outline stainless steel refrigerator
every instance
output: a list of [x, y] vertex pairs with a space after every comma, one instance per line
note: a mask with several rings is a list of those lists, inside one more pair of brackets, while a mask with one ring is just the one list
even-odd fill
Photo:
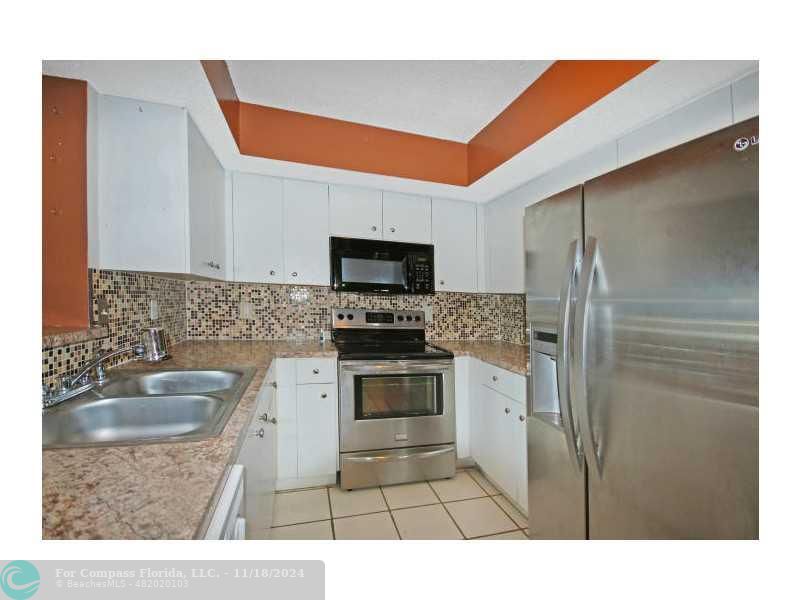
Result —
[[703, 539], [758, 538], [758, 119], [752, 119], [611, 172], [528, 207], [524, 219], [527, 316], [531, 351], [527, 428], [530, 537], [542, 539]]

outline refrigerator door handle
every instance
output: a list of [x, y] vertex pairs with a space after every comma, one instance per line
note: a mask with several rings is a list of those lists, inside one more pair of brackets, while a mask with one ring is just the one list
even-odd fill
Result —
[[575, 277], [580, 263], [578, 241], [574, 240], [569, 247], [566, 268], [560, 294], [557, 337], [556, 360], [556, 375], [559, 409], [567, 443], [568, 451], [571, 461], [579, 473], [583, 471], [584, 460], [582, 447], [573, 415], [570, 388], [570, 366], [569, 341], [571, 333], [571, 312]]
[[578, 420], [578, 430], [581, 437], [585, 456], [599, 478], [602, 474], [602, 465], [599, 454], [598, 447], [591, 425], [588, 405], [586, 361], [588, 339], [587, 337], [589, 304], [589, 296], [592, 289], [597, 268], [598, 243], [596, 238], [589, 236], [587, 242], [580, 275], [576, 302], [575, 317], [574, 345], [575, 365], [573, 383], [573, 394]]

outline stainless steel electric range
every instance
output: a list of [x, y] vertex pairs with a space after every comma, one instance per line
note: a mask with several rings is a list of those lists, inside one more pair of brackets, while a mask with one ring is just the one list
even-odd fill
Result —
[[455, 391], [453, 354], [425, 341], [425, 320], [423, 311], [350, 309], [336, 308], [332, 310], [332, 337], [339, 353], [340, 485], [344, 490], [451, 477], [455, 476]]

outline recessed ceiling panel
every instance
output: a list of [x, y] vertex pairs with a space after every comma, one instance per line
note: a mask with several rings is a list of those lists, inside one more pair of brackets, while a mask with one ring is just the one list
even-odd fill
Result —
[[493, 119], [548, 68], [553, 61], [227, 61], [240, 100], [247, 102], [466, 143]]

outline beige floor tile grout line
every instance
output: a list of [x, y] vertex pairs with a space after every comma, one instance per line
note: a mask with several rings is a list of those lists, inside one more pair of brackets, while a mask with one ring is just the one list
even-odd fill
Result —
[[[383, 486], [377, 486], [386, 507], [386, 510], [372, 511], [335, 517], [333, 511], [330, 491], [331, 485], [317, 486], [293, 490], [284, 490], [276, 491], [276, 494], [282, 494], [320, 489], [325, 488], [327, 497], [330, 517], [326, 519], [319, 519], [287, 524], [277, 525], [273, 528], [288, 527], [328, 521], [331, 528], [332, 538], [336, 541], [335, 520], [351, 518], [388, 512], [399, 539], [403, 539], [401, 535], [393, 513], [399, 511], [429, 506], [441, 505], [459, 532], [464, 540], [481, 539], [520, 531], [527, 538], [524, 527], [519, 526], [511, 514], [496, 500], [496, 496], [503, 496], [503, 493], [490, 483], [495, 490], [494, 495], [480, 483], [470, 471], [477, 471], [476, 467], [464, 467], [457, 469], [457, 472], [465, 471], [470, 479], [476, 484], [483, 494], [475, 497], [452, 500], [445, 502], [438, 493], [430, 481], [424, 481], [437, 499], [437, 502], [395, 508], [391, 508], [385, 494]], [[488, 497], [511, 521], [516, 526], [512, 529], [470, 538], [466, 536], [447, 507], [448, 503], [464, 502], [478, 499]]]
[[401, 535], [393, 514], [390, 508], [387, 500], [384, 493], [382, 486], [377, 486], [380, 492], [384, 502], [386, 506], [395, 529], [397, 533], [398, 539], [403, 539]]
[[[478, 480], [471, 475], [468, 470], [468, 474], [473, 481], [482, 489], [487, 492], [487, 494], [492, 500], [511, 521], [516, 525], [518, 525], [516, 521], [511, 514], [507, 511], [505, 509], [496, 499], [496, 496], [503, 496], [502, 491], [494, 495], [488, 493], [488, 491], [483, 488]], [[518, 528], [521, 530], [524, 528], [520, 527]], [[486, 476], [482, 474], [483, 478]], [[514, 505], [510, 503], [512, 507]]]
[[330, 486], [326, 486], [326, 493], [328, 501], [329, 511], [330, 517], [330, 523], [332, 539], [336, 541], [336, 536], [334, 524], [333, 520], [333, 516], [332, 503], [330, 493]]
[[441, 500], [441, 498], [435, 489], [430, 483], [431, 482], [426, 482], [433, 492], [436, 497], [442, 505], [445, 511], [459, 532], [463, 539], [468, 539], [459, 525], [447, 508], [446, 504]]

